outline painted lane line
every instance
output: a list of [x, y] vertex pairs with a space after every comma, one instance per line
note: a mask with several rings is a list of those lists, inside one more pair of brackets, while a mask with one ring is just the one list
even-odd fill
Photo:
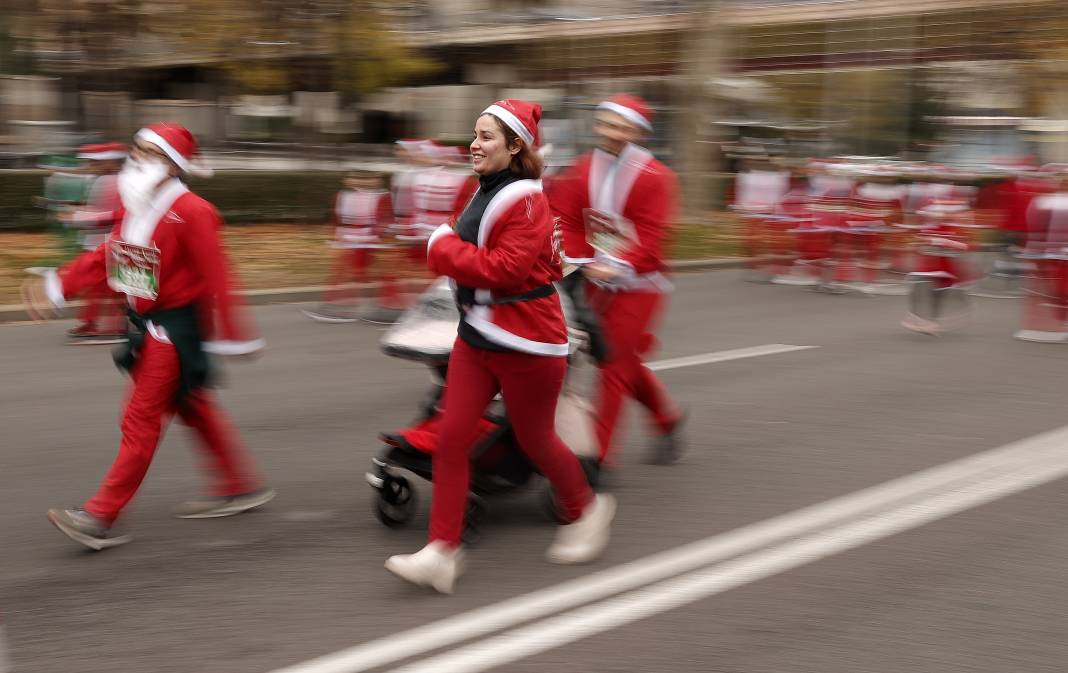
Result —
[[762, 346], [749, 347], [655, 361], [645, 364], [651, 371], [658, 371], [749, 358], [819, 348], [815, 346], [805, 346], [782, 344], [767, 344]]
[[928, 469], [817, 504], [566, 582], [372, 641], [275, 671], [275, 673], [358, 673], [512, 627], [667, 579], [822, 528], [937, 491], [959, 482], [997, 475], [1044, 458], [1068, 445], [1068, 426]]
[[1067, 445], [1058, 456], [999, 475], [959, 485], [951, 490], [869, 517], [678, 577], [512, 631], [469, 646], [397, 669], [392, 673], [476, 673], [488, 670], [584, 639], [715, 595], [920, 526], [1068, 475], [1068, 449]]

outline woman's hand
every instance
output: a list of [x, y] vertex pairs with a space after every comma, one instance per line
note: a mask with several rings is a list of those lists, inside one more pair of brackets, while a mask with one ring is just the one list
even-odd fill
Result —
[[21, 287], [21, 293], [25, 309], [31, 320], [41, 323], [58, 317], [58, 311], [49, 298], [45, 286], [45, 277], [35, 277], [24, 280]]

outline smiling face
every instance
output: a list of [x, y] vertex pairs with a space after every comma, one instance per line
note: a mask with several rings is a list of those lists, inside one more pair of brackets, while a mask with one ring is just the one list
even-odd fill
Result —
[[477, 120], [475, 126], [475, 135], [470, 147], [473, 171], [479, 175], [491, 175], [509, 167], [512, 157], [520, 152], [521, 147], [518, 142], [513, 142], [510, 147], [502, 125], [493, 115], [483, 114]]

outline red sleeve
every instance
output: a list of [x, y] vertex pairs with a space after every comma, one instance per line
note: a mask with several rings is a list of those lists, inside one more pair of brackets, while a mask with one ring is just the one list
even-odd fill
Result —
[[106, 241], [93, 250], [82, 254], [60, 269], [58, 273], [62, 284], [62, 295], [67, 298], [74, 296], [89, 288], [96, 286], [106, 281], [107, 277], [106, 264]]
[[584, 177], [576, 166], [554, 181], [550, 202], [553, 209], [553, 215], [558, 218], [562, 239], [564, 256], [571, 260], [592, 260], [596, 252], [587, 241], [584, 221], [582, 217], [583, 191], [586, 187]]
[[619, 257], [633, 268], [636, 274], [650, 273], [664, 268], [665, 248], [672, 232], [677, 200], [677, 185], [673, 174], [664, 167], [657, 172], [643, 176], [648, 181], [639, 194], [633, 194], [628, 204], [627, 215], [634, 226], [638, 241], [622, 251]]
[[205, 202], [187, 220], [186, 225], [181, 228], [183, 238], [182, 243], [191, 265], [205, 281], [210, 296], [206, 304], [209, 334], [205, 334], [205, 340], [245, 341], [252, 337], [248, 334], [247, 323], [239, 314], [241, 306], [236, 296], [236, 290], [221, 237], [223, 222], [215, 208]]
[[449, 233], [436, 239], [432, 238], [428, 253], [428, 266], [434, 274], [449, 276], [461, 285], [477, 288], [494, 289], [511, 288], [521, 284], [528, 277], [552, 232], [552, 222], [545, 199], [528, 196], [512, 207], [494, 226], [500, 228], [491, 247], [480, 247], [462, 240], [454, 233]]

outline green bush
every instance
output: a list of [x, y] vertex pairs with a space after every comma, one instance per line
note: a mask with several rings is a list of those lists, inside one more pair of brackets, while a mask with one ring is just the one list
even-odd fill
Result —
[[[217, 173], [210, 179], [192, 179], [189, 183], [190, 188], [214, 204], [228, 223], [239, 224], [270, 222], [298, 222], [321, 223], [329, 219], [335, 193], [340, 187], [342, 172], [225, 171]], [[46, 228], [45, 211], [34, 206], [34, 197], [41, 195], [47, 172], [36, 170], [0, 170], [0, 229], [42, 229]]]

